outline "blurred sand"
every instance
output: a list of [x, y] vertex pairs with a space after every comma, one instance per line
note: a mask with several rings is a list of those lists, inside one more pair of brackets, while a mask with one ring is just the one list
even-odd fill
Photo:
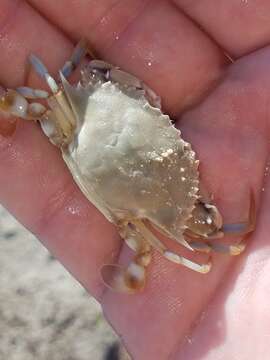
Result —
[[48, 252], [37, 240], [0, 206], [0, 360], [106, 360], [129, 359], [119, 347], [118, 339], [104, 319], [100, 307], [68, 273], [61, 265], [50, 256]]

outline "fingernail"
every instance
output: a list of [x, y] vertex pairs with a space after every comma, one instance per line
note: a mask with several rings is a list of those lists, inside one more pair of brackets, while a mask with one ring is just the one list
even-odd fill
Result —
[[0, 135], [4, 137], [11, 137], [14, 133], [16, 129], [17, 121], [14, 119], [10, 119], [0, 118]]

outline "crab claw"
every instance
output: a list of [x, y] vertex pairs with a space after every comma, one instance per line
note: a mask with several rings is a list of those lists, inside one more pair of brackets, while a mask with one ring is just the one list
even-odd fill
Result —
[[132, 261], [127, 268], [121, 266], [116, 264], [107, 264], [102, 266], [101, 271], [101, 276], [103, 281], [106, 286], [112, 290], [119, 292], [128, 293], [134, 293], [139, 291], [143, 289], [145, 284], [145, 267], [142, 266]]

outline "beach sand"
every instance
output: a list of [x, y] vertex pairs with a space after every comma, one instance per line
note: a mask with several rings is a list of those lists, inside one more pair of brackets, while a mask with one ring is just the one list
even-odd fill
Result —
[[119, 360], [129, 359], [120, 345], [117, 337], [104, 319], [99, 305], [81, 286], [48, 252], [38, 241], [35, 237], [16, 221], [4, 208], [0, 206], [0, 360]]

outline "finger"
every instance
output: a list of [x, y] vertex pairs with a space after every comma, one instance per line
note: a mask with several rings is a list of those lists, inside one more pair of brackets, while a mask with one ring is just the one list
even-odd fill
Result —
[[174, 0], [174, 3], [197, 23], [223, 48], [234, 57], [239, 57], [269, 44], [270, 38], [270, 26], [269, 21], [270, 3], [266, 0], [257, 0], [253, 1], [243, 0], [241, 1], [227, 0], [216, 1], [212, 0], [192, 1], [186, 0]]
[[[1, 51], [0, 64], [0, 80], [5, 86], [14, 87], [22, 84], [25, 80], [27, 66], [27, 59], [31, 51], [37, 53], [48, 64], [49, 70], [57, 70], [72, 50], [73, 46], [60, 32], [54, 29], [40, 16], [26, 4], [22, 1], [14, 1], [2, 0], [0, 6], [1, 13], [0, 22], [0, 32], [1, 36], [0, 47]], [[41, 25], [40, 32], [43, 37], [43, 42], [37, 41], [36, 34], [36, 29]], [[48, 51], [49, 44], [53, 47], [53, 51]]]
[[[226, 221], [238, 221], [248, 218], [250, 189], [254, 190], [258, 207], [269, 150], [269, 130], [268, 103], [270, 87], [269, 64], [270, 48], [257, 54], [243, 59], [232, 66], [225, 81], [196, 109], [186, 114], [180, 122], [184, 137], [193, 144], [201, 161], [200, 168], [203, 182], [214, 196], [214, 200], [223, 214]], [[168, 264], [164, 259], [158, 259], [151, 268], [145, 294], [141, 294], [139, 300], [132, 298], [128, 303], [125, 298], [117, 297], [113, 293], [106, 292], [103, 299], [106, 314], [119, 333], [126, 333], [125, 339], [132, 354], [139, 359], [159, 358], [166, 359], [178, 353], [185, 338], [189, 334], [204, 308], [213, 297], [217, 288], [225, 286], [226, 280], [231, 281], [230, 273], [237, 279], [237, 271], [243, 271], [234, 265], [254, 252], [254, 248], [250, 245], [240, 258], [230, 258], [226, 256], [214, 255], [212, 271], [205, 277]], [[166, 346], [161, 342], [157, 342], [156, 339], [166, 339]], [[140, 329], [144, 329], [144, 333], [140, 337]], [[197, 347], [201, 346], [199, 338]], [[215, 333], [211, 338], [215, 341]]]
[[[231, 82], [220, 90], [227, 95], [222, 100], [222, 105], [217, 101], [217, 108], [207, 125], [209, 128], [220, 110], [226, 115], [222, 117], [227, 129], [223, 135], [231, 137], [230, 144], [226, 150], [219, 147], [219, 151], [225, 151], [229, 154], [228, 163], [224, 167], [226, 172], [231, 175], [217, 181], [224, 180], [228, 189], [223, 192], [219, 184], [217, 188], [222, 197], [233, 204], [233, 197], [244, 188], [247, 180], [257, 189], [257, 193], [261, 199], [261, 206], [255, 232], [249, 240], [249, 245], [246, 251], [237, 264], [232, 275], [215, 298], [208, 309], [198, 323], [195, 332], [188, 337], [188, 341], [178, 345], [172, 359], [193, 359], [206, 354], [208, 360], [219, 358], [232, 358], [241, 354], [242, 358], [250, 358], [254, 357], [267, 358], [268, 346], [263, 336], [268, 328], [268, 320], [269, 306], [265, 292], [269, 285], [268, 275], [269, 263], [268, 239], [269, 229], [269, 211], [270, 202], [269, 192], [270, 188], [269, 177], [269, 135], [268, 95], [269, 91], [269, 61], [270, 49], [269, 47], [244, 59], [233, 67], [230, 74]], [[242, 150], [241, 155], [236, 158], [235, 151], [241, 143]], [[246, 338], [247, 345], [243, 348], [239, 343], [240, 338]], [[240, 124], [238, 133], [232, 124]], [[208, 333], [215, 334], [215, 338], [209, 338]], [[207, 113], [211, 109], [207, 107], [202, 110]], [[247, 138], [247, 143], [243, 146], [243, 138]], [[229, 208], [234, 211], [235, 207], [231, 205]], [[233, 139], [233, 133], [239, 134]], [[246, 324], [253, 324], [248, 329]], [[234, 89], [230, 90], [231, 85], [234, 84]], [[208, 162], [210, 168], [214, 165]], [[220, 134], [224, 130], [222, 126]], [[228, 211], [228, 217], [232, 210]]]
[[[199, 321], [193, 334], [190, 334], [187, 339], [181, 345], [177, 347], [172, 360], [180, 359], [191, 360], [199, 358], [204, 355], [207, 360], [213, 360], [218, 358], [227, 359], [231, 359], [239, 357], [243, 359], [251, 359], [256, 358], [267, 359], [269, 348], [268, 343], [265, 338], [269, 328], [269, 303], [267, 295], [269, 290], [269, 234], [270, 230], [269, 221], [270, 193], [269, 172], [269, 163], [267, 166], [265, 180], [262, 190], [262, 205], [260, 209], [260, 217], [257, 223], [257, 228], [252, 237], [250, 245], [247, 250], [246, 255], [241, 257], [238, 262], [234, 272], [227, 283], [222, 286], [219, 293], [214, 299]], [[246, 344], [243, 348], [242, 342], [238, 339], [245, 339]]]
[[[66, 1], [62, 0], [58, 1], [56, 6], [54, 1], [33, 0], [29, 2], [65, 31], [77, 39], [86, 36], [102, 58], [118, 65], [142, 79], [160, 95], [167, 111], [174, 114], [195, 103], [212, 87], [222, 74], [225, 62], [224, 55], [212, 41], [185, 16], [168, 1], [159, 1], [153, 2], [137, 0], [132, 0], [128, 2], [100, 1], [90, 1], [78, 3], [72, 2], [66, 7]], [[74, 22], [74, 17], [80, 19], [80, 23]]]

